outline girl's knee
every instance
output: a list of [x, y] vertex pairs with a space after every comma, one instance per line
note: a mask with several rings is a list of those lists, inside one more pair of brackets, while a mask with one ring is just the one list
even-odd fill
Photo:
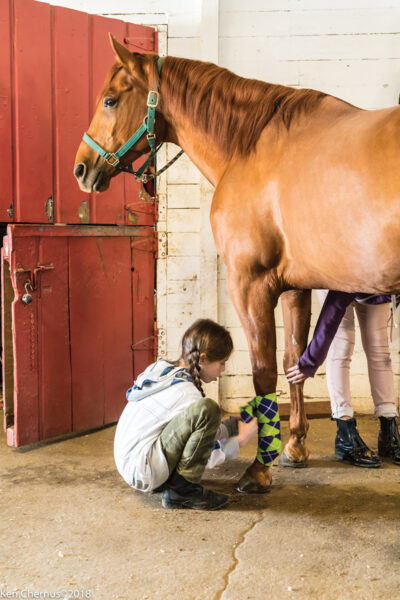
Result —
[[220, 420], [221, 416], [221, 410], [218, 404], [213, 400], [209, 398], [205, 397], [198, 401], [199, 407], [199, 413], [207, 416], [211, 420]]

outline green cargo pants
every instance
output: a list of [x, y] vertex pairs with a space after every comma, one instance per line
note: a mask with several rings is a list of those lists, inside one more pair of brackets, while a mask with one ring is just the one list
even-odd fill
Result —
[[221, 418], [221, 412], [219, 406], [212, 400], [208, 398], [202, 398], [189, 406], [170, 421], [163, 430], [160, 437], [161, 446], [167, 461], [170, 475], [175, 469], [185, 479], [193, 483], [199, 483], [211, 453], [216, 434]]

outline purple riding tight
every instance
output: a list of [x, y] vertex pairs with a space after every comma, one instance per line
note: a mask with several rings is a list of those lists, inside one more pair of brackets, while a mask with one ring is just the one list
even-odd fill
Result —
[[[329, 350], [326, 361], [326, 371], [327, 383], [331, 402], [332, 414], [333, 418], [340, 418], [344, 416], [353, 417], [353, 410], [351, 405], [350, 382], [350, 365], [355, 343], [355, 324], [354, 313], [356, 313], [360, 328], [363, 348], [367, 359], [369, 380], [374, 403], [376, 416], [392, 417], [397, 416], [396, 399], [390, 353], [388, 345], [387, 322], [389, 314], [389, 304], [372, 305], [362, 304], [354, 301], [348, 307]], [[326, 290], [318, 290], [317, 295], [322, 306], [327, 294]]]

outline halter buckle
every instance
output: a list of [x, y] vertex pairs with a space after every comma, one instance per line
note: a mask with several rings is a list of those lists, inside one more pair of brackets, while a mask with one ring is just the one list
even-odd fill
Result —
[[159, 96], [158, 92], [154, 91], [150, 91], [148, 95], [147, 102], [147, 106], [151, 108], [155, 108], [158, 106]]
[[113, 153], [111, 153], [105, 159], [108, 164], [113, 167], [117, 167], [120, 161]]

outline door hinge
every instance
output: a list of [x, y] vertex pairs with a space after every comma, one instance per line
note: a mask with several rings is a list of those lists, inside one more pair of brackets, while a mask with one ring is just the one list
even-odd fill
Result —
[[137, 225], [140, 214], [148, 215], [152, 216], [154, 222], [158, 220], [158, 195], [152, 196], [142, 187], [139, 192], [138, 196], [139, 200], [126, 204], [124, 208], [127, 213], [127, 220], [129, 225]]

